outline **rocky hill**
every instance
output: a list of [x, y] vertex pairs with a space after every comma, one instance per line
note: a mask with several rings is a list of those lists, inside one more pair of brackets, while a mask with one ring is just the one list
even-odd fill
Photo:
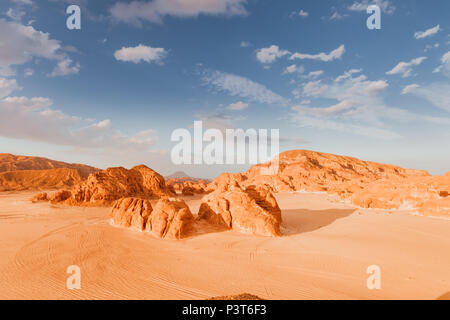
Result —
[[122, 167], [108, 168], [108, 169], [90, 174], [86, 180], [79, 183], [69, 190], [64, 190], [60, 191], [61, 196], [53, 195], [54, 203], [63, 203], [71, 205], [82, 205], [95, 206], [110, 205], [116, 200], [126, 197], [140, 197], [144, 199], [161, 198], [174, 195], [166, 184], [164, 179], [160, 174], [144, 165], [140, 165], [129, 170]]
[[57, 169], [39, 170], [23, 170], [3, 172], [0, 173], [0, 191], [12, 191], [35, 190], [45, 190], [66, 188], [71, 187], [84, 180], [76, 169], [62, 168]]
[[0, 172], [5, 172], [23, 170], [43, 170], [60, 168], [64, 168], [73, 169], [77, 170], [80, 175], [83, 179], [88, 177], [87, 176], [91, 173], [99, 171], [99, 169], [89, 166], [82, 164], [75, 164], [52, 160], [46, 158], [26, 156], [14, 155], [6, 153], [0, 153]]
[[343, 200], [365, 208], [392, 209], [405, 209], [416, 210], [420, 213], [434, 215], [450, 215], [450, 173], [436, 178], [422, 170], [406, 169], [392, 165], [360, 160], [356, 158], [304, 150], [293, 150], [279, 154], [278, 171], [270, 172], [269, 168], [276, 168], [274, 161], [267, 163], [253, 166], [247, 172], [236, 174], [223, 174], [209, 184], [207, 190], [214, 190], [235, 181], [242, 186], [268, 186], [273, 192], [292, 191], [325, 192], [337, 195]]

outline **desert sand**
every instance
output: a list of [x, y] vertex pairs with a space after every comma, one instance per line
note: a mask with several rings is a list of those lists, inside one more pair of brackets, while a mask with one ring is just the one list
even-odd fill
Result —
[[[265, 237], [242, 234], [235, 231], [210, 232], [206, 227], [197, 234], [181, 240], [158, 239], [148, 234], [111, 226], [109, 222], [110, 208], [74, 207], [44, 203], [32, 204], [29, 200], [35, 192], [2, 192], [0, 196], [0, 299], [199, 299], [249, 293], [265, 299], [434, 299], [450, 296], [450, 219], [419, 216], [407, 211], [397, 210], [393, 211], [358, 208], [338, 201], [332, 196], [322, 193], [281, 192], [275, 195], [282, 212], [281, 237]], [[81, 267], [81, 290], [66, 289], [67, 269], [71, 264]], [[366, 268], [371, 265], [378, 265], [381, 269], [381, 290], [368, 290]], [[198, 212], [201, 196], [183, 197], [194, 215]]]

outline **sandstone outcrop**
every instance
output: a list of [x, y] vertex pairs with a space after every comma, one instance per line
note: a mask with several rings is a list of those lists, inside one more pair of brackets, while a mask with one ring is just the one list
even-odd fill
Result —
[[140, 197], [146, 199], [156, 199], [173, 195], [170, 189], [166, 186], [164, 178], [159, 174], [153, 170], [143, 165], [140, 165], [129, 170], [121, 167], [109, 168], [103, 171], [93, 173], [84, 181], [73, 187], [71, 191], [71, 196], [62, 202], [71, 205], [76, 205], [99, 206], [110, 205], [116, 200], [126, 197]]
[[206, 193], [207, 184], [211, 182], [205, 179], [201, 179], [188, 177], [183, 177], [179, 176], [183, 172], [180, 172], [170, 176], [173, 178], [167, 179], [166, 184], [171, 188], [173, 188], [174, 192], [177, 193], [188, 196], [190, 196], [198, 194], [202, 194]]
[[363, 208], [386, 209], [396, 209], [415, 210], [419, 213], [426, 215], [450, 215], [450, 197], [448, 196], [450, 189], [450, 175], [446, 175], [434, 177], [418, 177], [399, 179], [382, 180], [367, 185], [363, 188], [356, 191], [348, 197], [351, 203]]
[[80, 176], [84, 179], [91, 173], [99, 171], [99, 169], [89, 166], [81, 164], [74, 164], [62, 162], [39, 157], [24, 156], [8, 154], [4, 153], [0, 153], [0, 172], [4, 172], [26, 170], [44, 170], [61, 168], [74, 169], [78, 172]]
[[278, 171], [268, 174], [262, 171], [274, 165], [274, 161], [264, 164], [255, 165], [245, 172], [240, 174], [223, 174], [209, 184], [207, 190], [226, 190], [227, 186], [236, 181], [243, 188], [253, 185], [264, 186], [273, 192], [295, 191], [322, 192], [338, 195], [341, 199], [364, 208], [395, 209], [403, 209], [416, 210], [420, 213], [430, 215], [450, 215], [450, 208], [448, 195], [450, 191], [449, 182], [450, 174], [448, 173], [440, 177], [434, 177], [422, 170], [405, 169], [397, 166], [361, 160], [355, 158], [304, 150], [294, 150], [281, 153], [278, 158]]
[[111, 220], [111, 224], [122, 227], [128, 228], [132, 228], [140, 231], [144, 230], [147, 222], [153, 210], [152, 206], [149, 200], [144, 199], [132, 198], [123, 198], [116, 201], [111, 211], [110, 216]]
[[352, 185], [356, 188], [378, 180], [417, 177], [428, 177], [430, 176], [426, 171], [406, 169], [396, 166], [361, 160], [355, 158], [311, 151], [303, 150], [294, 150], [281, 153], [278, 158], [278, 171], [274, 174], [267, 175], [263, 174], [261, 170], [270, 166], [272, 162], [254, 166], [243, 174], [246, 180], [245, 184], [266, 184], [271, 186], [273, 190], [277, 192], [282, 191], [332, 191], [332, 193], [339, 191], [342, 185]]
[[71, 196], [72, 195], [70, 191], [66, 190], [60, 190], [51, 195], [49, 199], [50, 203], [54, 204], [63, 202], [69, 199]]
[[48, 194], [44, 192], [45, 193], [41, 193], [37, 194], [30, 199], [32, 203], [40, 202], [44, 202], [49, 201], [48, 196]]
[[195, 220], [189, 208], [182, 199], [167, 198], [165, 199], [160, 199], [156, 205], [145, 227], [145, 231], [149, 232], [159, 238], [174, 239], [180, 239], [185, 237], [192, 230]]
[[241, 300], [245, 301], [254, 300], [265, 300], [257, 296], [247, 293], [242, 293], [242, 294], [226, 296], [223, 296], [213, 297], [206, 300]]
[[267, 188], [261, 187], [249, 186], [246, 188], [241, 187], [237, 181], [232, 181], [229, 185], [221, 184], [221, 188], [203, 197], [198, 214], [198, 219], [207, 221], [211, 224], [245, 233], [266, 236], [281, 236], [280, 227], [282, 220], [281, 215], [281, 211], [273, 195]]
[[160, 199], [153, 208], [149, 200], [136, 198], [123, 198], [116, 201], [111, 211], [110, 216], [112, 225], [143, 231], [151, 234], [158, 238], [171, 239], [181, 239], [187, 236], [192, 229], [195, 222], [194, 217], [185, 202], [181, 199], [169, 198]]
[[23, 170], [3, 172], [0, 173], [0, 191], [13, 191], [36, 190], [47, 190], [54, 189], [69, 188], [83, 181], [83, 179], [77, 170], [66, 168], [56, 168], [58, 169], [38, 170]]

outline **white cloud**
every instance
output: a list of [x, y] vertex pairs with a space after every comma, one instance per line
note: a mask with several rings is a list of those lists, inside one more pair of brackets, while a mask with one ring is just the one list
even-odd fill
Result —
[[241, 41], [240, 46], [241, 47], [245, 48], [251, 46], [251, 43], [247, 41]]
[[422, 39], [433, 35], [440, 31], [440, 26], [439, 24], [434, 27], [426, 30], [427, 31], [421, 31], [415, 32], [414, 37], [417, 39]]
[[298, 14], [299, 16], [304, 17], [308, 17], [309, 15], [310, 14], [302, 9], [298, 12]]
[[140, 25], [143, 21], [147, 21], [155, 23], [161, 23], [164, 16], [173, 16], [183, 18], [196, 17], [200, 15], [246, 16], [247, 14], [245, 7], [247, 0], [194, 0], [154, 0], [152, 1], [133, 1], [128, 3], [124, 2], [119, 2], [113, 5], [110, 11], [112, 17], [117, 21], [131, 24]]
[[318, 71], [313, 71], [308, 73], [307, 77], [310, 78], [316, 78], [324, 74], [324, 71], [322, 70], [316, 70]]
[[340, 20], [346, 17], [347, 16], [346, 14], [342, 14], [337, 11], [336, 11], [330, 16], [330, 20]]
[[31, 5], [34, 3], [30, 0], [12, 0], [13, 3], [24, 5]]
[[63, 64], [61, 66], [66, 68], [66, 70], [75, 70], [77, 65], [71, 66], [66, 64], [71, 61], [67, 54], [63, 52], [59, 41], [50, 38], [49, 33], [42, 32], [35, 29], [31, 26], [25, 26], [19, 23], [11, 21], [6, 21], [0, 18], [0, 70], [4, 76], [7, 73], [14, 74], [12, 67], [16, 65], [21, 65], [30, 61], [34, 58], [42, 58], [55, 61]]
[[440, 44], [439, 43], [435, 43], [434, 45], [427, 44], [425, 47], [424, 52], [428, 52], [431, 49], [435, 48], [439, 48], [440, 46]]
[[163, 48], [154, 48], [140, 44], [135, 47], [123, 47], [115, 52], [114, 56], [116, 60], [128, 62], [139, 63], [142, 61], [149, 63], [153, 62], [157, 63], [161, 63], [167, 54], [167, 51]]
[[445, 53], [441, 59], [442, 63], [445, 64], [449, 65], [450, 63], [450, 51], [446, 52], [448, 53]]
[[411, 76], [412, 71], [412, 67], [415, 66], [420, 65], [423, 61], [427, 59], [426, 57], [421, 57], [413, 59], [411, 61], [407, 62], [401, 62], [396, 65], [393, 69], [387, 72], [386, 73], [386, 74], [391, 75], [401, 74], [403, 78], [405, 78]]
[[0, 78], [0, 99], [5, 97], [7, 96], [15, 90], [18, 89], [18, 86], [15, 79], [12, 79]]
[[212, 87], [219, 92], [225, 92], [232, 96], [244, 98], [248, 100], [262, 103], [271, 104], [285, 105], [289, 102], [285, 98], [275, 93], [263, 85], [243, 77], [237, 75], [216, 71], [211, 71], [209, 70], [204, 73], [203, 78], [204, 83]]
[[299, 11], [293, 11], [290, 15], [291, 17], [295, 16], [299, 16], [303, 18], [305, 18], [309, 16], [309, 13], [306, 11], [302, 9]]
[[347, 10], [360, 12], [362, 11], [366, 11], [369, 5], [378, 5], [383, 12], [389, 14], [393, 14], [396, 8], [391, 4], [389, 0], [374, 0], [370, 1], [368, 0], [365, 0], [361, 1], [356, 1], [351, 5], [347, 8], [349, 9]]
[[15, 21], [20, 22], [25, 14], [26, 13], [22, 10], [18, 8], [9, 8], [7, 12], [6, 11], [6, 16], [7, 16], [11, 19]]
[[127, 136], [114, 129], [110, 120], [104, 120], [92, 124], [89, 120], [66, 114], [62, 111], [51, 108], [52, 102], [50, 99], [39, 97], [32, 98], [22, 97], [6, 97], [0, 101], [0, 136], [9, 138], [48, 143], [58, 145], [70, 146], [80, 148], [94, 148], [98, 153], [102, 150], [133, 150], [137, 151], [141, 150], [145, 150], [153, 146], [156, 140], [153, 132], [148, 130], [138, 133], [133, 136]]
[[335, 79], [335, 82], [339, 82], [343, 80], [345, 80], [351, 78], [353, 74], [354, 74], [362, 72], [362, 69], [350, 69], [349, 71], [343, 72], [345, 73], [339, 76]]
[[29, 77], [33, 75], [34, 74], [34, 70], [30, 68], [26, 68], [24, 71], [24, 77]]
[[296, 63], [285, 68], [285, 71], [284, 69], [283, 74], [301, 73], [304, 73], [304, 67], [302, 66], [297, 66]]
[[444, 81], [436, 82], [427, 85], [423, 85], [409, 92], [429, 101], [432, 105], [445, 111], [450, 112], [450, 85], [448, 79], [450, 76], [450, 51], [442, 56], [441, 60], [442, 64], [437, 68], [439, 72], [443, 72], [443, 75], [447, 77]]
[[420, 87], [419, 85], [415, 84], [411, 84], [406, 86], [405, 86], [403, 90], [402, 89], [402, 94], [407, 94], [413, 92], [415, 89]]
[[369, 81], [364, 74], [353, 78], [352, 74], [360, 73], [357, 68], [358, 72], [347, 72], [348, 76], [340, 80], [327, 83], [320, 81], [309, 82], [303, 86], [303, 97], [312, 97], [321, 104], [329, 99], [337, 101], [330, 106], [312, 107], [315, 102], [302, 103], [291, 108], [295, 112], [292, 116], [293, 121], [301, 126], [317, 128], [317, 129], [338, 131], [382, 139], [394, 139], [403, 136], [397, 131], [398, 123], [418, 122], [428, 122], [441, 125], [450, 125], [450, 118], [434, 117], [414, 113], [404, 109], [387, 106], [383, 100], [383, 93], [388, 86], [387, 82], [383, 80]]
[[346, 123], [339, 121], [310, 116], [305, 116], [301, 109], [294, 107], [293, 110], [299, 112], [293, 116], [293, 121], [297, 122], [300, 126], [305, 127], [309, 127], [316, 128], [322, 130], [330, 130], [335, 131], [344, 132], [356, 135], [369, 137], [373, 138], [389, 140], [401, 138], [401, 135], [388, 129], [380, 128], [371, 126], [355, 124], [356, 123]]
[[80, 64], [78, 63], [73, 64], [73, 61], [69, 58], [65, 58], [65, 59], [58, 62], [52, 73], [48, 75], [52, 77], [61, 76], [65, 76], [74, 74], [78, 74], [80, 70]]
[[256, 56], [258, 60], [262, 63], [271, 63], [275, 61], [276, 59], [284, 56], [290, 53], [286, 50], [280, 50], [278, 46], [276, 45], [271, 45], [271, 46], [267, 48], [263, 48], [258, 50]]
[[316, 80], [318, 81], [311, 81], [303, 85], [303, 92], [304, 96], [308, 97], [312, 97], [321, 95], [322, 94], [328, 89], [327, 85], [322, 84], [321, 80]]
[[296, 59], [307, 59], [318, 60], [322, 61], [327, 62], [337, 59], [340, 59], [345, 52], [345, 47], [346, 46], [342, 45], [336, 49], [327, 54], [328, 53], [310, 54], [298, 53], [294, 53], [290, 58], [291, 60]]
[[228, 109], [236, 111], [244, 110], [244, 109], [248, 108], [249, 105], [248, 104], [241, 101], [238, 101], [238, 102], [230, 104], [227, 108]]
[[441, 59], [442, 64], [436, 68], [434, 69], [433, 73], [437, 73], [442, 71], [444, 70], [450, 77], [450, 51], [449, 51], [443, 55]]
[[446, 82], [439, 82], [433, 83], [429, 85], [420, 87], [421, 88], [416, 88], [410, 92], [427, 100], [437, 107], [450, 112], [450, 85], [447, 80]]

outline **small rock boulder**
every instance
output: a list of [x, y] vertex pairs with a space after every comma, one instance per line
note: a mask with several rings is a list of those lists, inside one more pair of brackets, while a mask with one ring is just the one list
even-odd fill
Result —
[[151, 233], [157, 237], [168, 239], [180, 239], [186, 236], [193, 226], [195, 220], [189, 208], [183, 200], [172, 198], [165, 198], [159, 200], [155, 206], [151, 215], [146, 224], [145, 231]]
[[60, 190], [51, 195], [49, 199], [50, 203], [54, 204], [59, 203], [61, 203], [69, 199], [72, 195], [71, 191], [65, 190]]
[[136, 198], [122, 198], [115, 202], [110, 215], [111, 220], [111, 224], [122, 227], [128, 228], [132, 228], [140, 231], [144, 230], [148, 219], [152, 213], [153, 209], [149, 200], [147, 200]]
[[48, 194], [44, 192], [42, 193], [37, 194], [31, 198], [31, 202], [35, 203], [38, 202], [44, 202], [49, 201], [48, 196]]

